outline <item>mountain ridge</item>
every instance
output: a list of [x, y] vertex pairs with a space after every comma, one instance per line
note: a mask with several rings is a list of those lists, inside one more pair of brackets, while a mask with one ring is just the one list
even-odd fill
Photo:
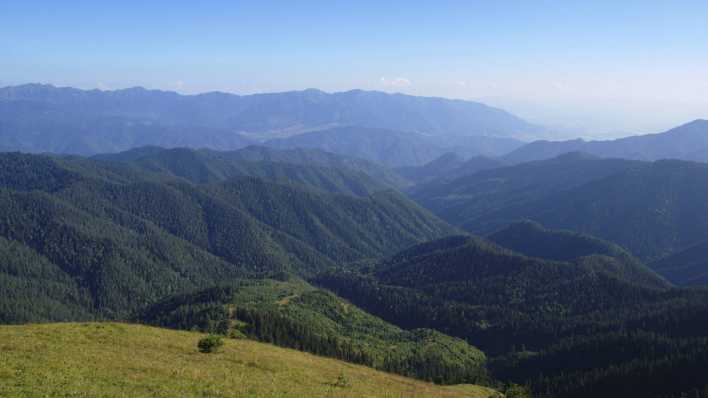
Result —
[[[315, 90], [295, 91], [241, 95], [219, 92], [190, 95], [182, 95], [172, 91], [149, 90], [139, 87], [114, 91], [86, 90], [48, 85], [30, 84], [0, 88], [0, 101], [41, 101], [48, 98], [50, 104], [81, 105], [84, 112], [92, 111], [101, 114], [122, 114], [172, 124], [191, 125], [230, 130], [234, 132], [247, 134], [283, 131], [293, 129], [301, 131], [316, 130], [324, 126], [349, 125], [405, 131], [424, 132], [428, 134], [508, 136], [541, 129], [505, 111], [478, 102], [431, 97], [419, 97], [397, 93], [391, 94], [379, 91], [354, 90], [331, 93]], [[191, 107], [192, 113], [185, 113], [186, 106]]]
[[528, 144], [504, 156], [504, 160], [511, 163], [519, 163], [536, 160], [542, 160], [556, 156], [563, 152], [580, 151], [603, 157], [621, 158], [651, 161], [663, 159], [673, 159], [708, 162], [708, 120], [702, 119], [698, 119], [659, 133], [631, 136], [612, 140], [588, 141], [581, 139], [562, 141], [536, 141]]
[[[303, 187], [279, 184], [252, 177], [245, 177], [208, 184], [194, 184], [184, 180], [138, 171], [126, 165], [81, 158], [62, 158], [14, 153], [0, 155], [0, 208], [5, 217], [0, 218], [0, 248], [19, 255], [3, 257], [8, 261], [0, 265], [0, 282], [9, 296], [0, 305], [0, 318], [5, 322], [40, 320], [60, 320], [80, 314], [80, 319], [119, 318], [139, 306], [170, 294], [211, 285], [225, 279], [266, 274], [294, 273], [302, 275], [343, 263], [386, 255], [420, 241], [456, 233], [455, 229], [394, 191], [383, 191], [364, 197], [319, 192]], [[32, 295], [34, 305], [27, 307], [26, 295]]]

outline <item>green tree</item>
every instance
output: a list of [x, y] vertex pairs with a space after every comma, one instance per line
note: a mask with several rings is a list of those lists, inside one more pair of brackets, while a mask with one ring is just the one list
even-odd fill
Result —
[[215, 335], [210, 335], [199, 340], [197, 346], [200, 352], [205, 353], [209, 353], [216, 352], [223, 344], [221, 336]]

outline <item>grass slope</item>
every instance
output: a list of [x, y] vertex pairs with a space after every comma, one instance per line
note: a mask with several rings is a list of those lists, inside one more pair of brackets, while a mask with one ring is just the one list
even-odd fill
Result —
[[[168, 330], [128, 324], [102, 323], [79, 324], [49, 324], [0, 327], [0, 396], [42, 397], [47, 396], [138, 397], [283, 397], [456, 397], [485, 398], [495, 396], [494, 390], [476, 386], [442, 387], [380, 372], [367, 368], [247, 340], [227, 340], [222, 350], [215, 354], [200, 354], [195, 346], [202, 334]], [[348, 381], [348, 387], [337, 386], [337, 380], [342, 374]]]
[[226, 335], [243, 334], [257, 340], [368, 366], [377, 369], [442, 384], [456, 384], [463, 383], [484, 384], [488, 382], [485, 354], [462, 340], [428, 329], [403, 330], [363, 311], [350, 303], [325, 290], [317, 289], [302, 281], [244, 280], [231, 287], [217, 287], [182, 295], [173, 296], [147, 308], [135, 317], [136, 321], [155, 326], [186, 330], [210, 331]]

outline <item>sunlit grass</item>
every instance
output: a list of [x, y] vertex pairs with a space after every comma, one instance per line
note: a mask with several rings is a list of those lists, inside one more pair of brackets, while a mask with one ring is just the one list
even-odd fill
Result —
[[[206, 354], [199, 353], [196, 346], [203, 334], [116, 323], [71, 324], [0, 326], [0, 397], [270, 397], [274, 398], [321, 397], [343, 398], [348, 397], [455, 397], [488, 398], [495, 392], [479, 386], [461, 386], [443, 387], [377, 371], [365, 367], [247, 340], [228, 340], [218, 353]], [[337, 382], [346, 379], [346, 385]]]

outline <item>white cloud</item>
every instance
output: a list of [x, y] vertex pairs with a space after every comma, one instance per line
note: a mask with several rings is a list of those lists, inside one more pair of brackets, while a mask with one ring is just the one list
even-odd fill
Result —
[[104, 83], [102, 82], [98, 82], [97, 84], [97, 88], [102, 91], [105, 91], [110, 90], [110, 87]]
[[380, 81], [382, 85], [389, 87], [407, 87], [412, 85], [412, 83], [409, 79], [402, 77], [398, 77], [390, 79], [385, 77], [381, 77]]
[[173, 88], [176, 90], [181, 90], [183, 89], [185, 85], [184, 81], [180, 80], [177, 81], [173, 83]]

